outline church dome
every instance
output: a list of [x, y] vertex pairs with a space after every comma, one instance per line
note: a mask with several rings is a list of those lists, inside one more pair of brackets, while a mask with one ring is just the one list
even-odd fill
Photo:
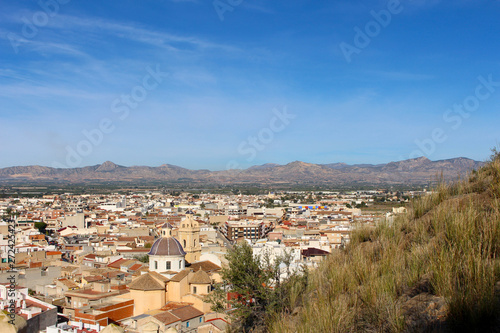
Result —
[[156, 240], [152, 246], [150, 252], [147, 254], [152, 255], [156, 255], [177, 256], [185, 256], [186, 253], [181, 245], [178, 240], [172, 237], [163, 237]]
[[10, 323], [12, 322], [12, 318], [10, 317], [10, 313], [2, 309], [1, 311], [0, 309], [0, 332], [5, 333], [7, 333], [26, 332], [27, 322], [24, 318], [16, 314], [15, 313], [14, 324]]

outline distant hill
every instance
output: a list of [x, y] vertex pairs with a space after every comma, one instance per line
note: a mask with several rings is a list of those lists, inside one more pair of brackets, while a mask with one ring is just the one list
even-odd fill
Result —
[[63, 183], [106, 182], [135, 183], [143, 181], [158, 182], [186, 182], [210, 184], [216, 183], [225, 184], [238, 183], [295, 184], [425, 184], [440, 174], [446, 179], [455, 179], [459, 176], [463, 176], [469, 171], [480, 168], [484, 163], [465, 158], [458, 158], [436, 161], [432, 161], [424, 157], [377, 165], [365, 164], [350, 165], [343, 163], [321, 164], [314, 164], [298, 161], [282, 165], [270, 163], [241, 170], [210, 171], [206, 170], [192, 170], [169, 164], [164, 164], [158, 167], [140, 166], [121, 166], [109, 161], [99, 165], [68, 169], [39, 166], [23, 166], [9, 167], [0, 169], [0, 183], [17, 183], [21, 182], [42, 183], [50, 182]]

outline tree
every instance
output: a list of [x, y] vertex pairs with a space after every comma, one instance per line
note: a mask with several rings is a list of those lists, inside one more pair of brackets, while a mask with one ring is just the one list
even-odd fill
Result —
[[139, 256], [135, 256], [134, 258], [143, 263], [149, 263], [149, 255], [145, 254], [146, 255]]
[[147, 243], [143, 246], [146, 248], [151, 248], [152, 246], [152, 244], [151, 243]]
[[360, 204], [356, 204], [356, 206], [354, 207], [359, 208], [363, 208], [367, 207], [367, 205], [363, 200]]
[[[232, 324], [234, 330], [240, 332], [256, 332], [264, 329], [268, 320], [277, 314], [292, 311], [294, 306], [289, 301], [290, 285], [305, 277], [290, 273], [291, 254], [276, 258], [272, 261], [268, 254], [261, 256], [254, 256], [252, 249], [246, 242], [228, 250], [226, 257], [228, 265], [222, 269], [221, 275], [223, 282], [217, 285], [214, 291], [207, 297], [214, 311], [222, 312], [229, 307], [231, 308]], [[283, 265], [288, 274], [285, 280], [281, 279]]]
[[46, 229], [47, 225], [46, 223], [42, 222], [36, 222], [34, 225], [34, 227], [38, 229], [40, 233], [45, 234]]
[[264, 204], [266, 208], [273, 208], [275, 207], [274, 202], [274, 200], [270, 198], [266, 199], [265, 198], [265, 202]]

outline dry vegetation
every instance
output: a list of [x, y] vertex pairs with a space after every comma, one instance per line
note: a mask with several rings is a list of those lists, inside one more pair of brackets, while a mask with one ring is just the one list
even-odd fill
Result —
[[306, 287], [289, 288], [291, 293], [286, 309], [294, 309], [276, 315], [267, 328], [272, 332], [478, 332], [497, 331], [499, 326], [500, 234], [500, 154], [494, 150], [491, 162], [476, 172], [472, 172], [468, 178], [451, 185], [441, 184], [433, 194], [415, 200], [411, 205], [408, 213], [399, 217], [392, 223], [381, 223], [375, 228], [360, 229], [353, 235], [351, 243], [346, 250], [335, 253], [328, 257], [316, 271], [310, 273]]

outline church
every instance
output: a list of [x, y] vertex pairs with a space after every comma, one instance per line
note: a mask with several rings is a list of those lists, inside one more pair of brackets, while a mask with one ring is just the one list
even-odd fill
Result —
[[161, 237], [156, 240], [152, 246], [150, 252], [148, 253], [149, 257], [149, 270], [163, 275], [168, 278], [172, 277], [176, 274], [185, 269], [186, 263], [186, 253], [180, 242], [172, 236], [173, 227], [169, 223], [165, 223], [161, 228], [160, 233]]
[[191, 303], [198, 311], [206, 312], [210, 311], [210, 305], [202, 300], [210, 292], [213, 283], [220, 280], [219, 274], [221, 267], [209, 261], [199, 261], [201, 256], [200, 231], [199, 223], [193, 219], [192, 214], [186, 214], [186, 218], [180, 222], [178, 233], [179, 240], [173, 237], [173, 227], [168, 222], [160, 227], [160, 236], [152, 246], [149, 253], [149, 272], [141, 275], [132, 281], [129, 286], [130, 296], [134, 301], [134, 316], [153, 310], [160, 309], [170, 302], [178, 302]]
[[149, 270], [163, 275], [169, 278], [181, 271], [186, 267], [186, 262], [189, 264], [199, 261], [201, 256], [200, 229], [199, 223], [193, 219], [192, 214], [187, 214], [185, 219], [181, 223], [178, 232], [178, 236], [180, 240], [178, 240], [172, 236], [173, 227], [169, 223], [165, 223], [161, 228], [160, 233], [161, 237], [154, 242], [149, 253]]

